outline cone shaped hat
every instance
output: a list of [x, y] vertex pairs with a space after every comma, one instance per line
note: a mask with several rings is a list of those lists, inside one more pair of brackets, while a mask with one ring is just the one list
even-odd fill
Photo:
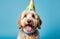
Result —
[[26, 10], [33, 11], [35, 11], [34, 0], [30, 0], [30, 2], [29, 6], [27, 6]]

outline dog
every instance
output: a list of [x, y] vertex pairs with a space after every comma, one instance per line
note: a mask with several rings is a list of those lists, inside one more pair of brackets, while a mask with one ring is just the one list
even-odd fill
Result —
[[24, 10], [21, 15], [18, 21], [18, 26], [20, 30], [19, 34], [18, 35], [17, 39], [40, 39], [38, 29], [42, 28], [41, 27], [42, 22], [39, 16], [38, 17], [38, 13], [37, 15], [35, 11], [32, 11]]

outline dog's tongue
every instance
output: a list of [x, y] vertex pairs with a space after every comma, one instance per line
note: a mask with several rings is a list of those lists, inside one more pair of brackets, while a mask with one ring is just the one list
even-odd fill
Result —
[[29, 32], [33, 29], [29, 26], [26, 26], [26, 30]]

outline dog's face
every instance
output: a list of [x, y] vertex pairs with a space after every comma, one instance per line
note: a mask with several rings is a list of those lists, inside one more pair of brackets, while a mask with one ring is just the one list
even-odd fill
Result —
[[30, 33], [34, 32], [37, 27], [40, 28], [41, 22], [41, 21], [38, 15], [33, 11], [28, 11], [27, 10], [23, 11], [23, 13], [21, 15], [20, 19], [18, 20], [18, 24], [19, 28], [22, 28], [25, 32]]

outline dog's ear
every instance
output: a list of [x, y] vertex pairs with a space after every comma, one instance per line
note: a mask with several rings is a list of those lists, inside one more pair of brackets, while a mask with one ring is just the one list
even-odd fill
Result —
[[37, 25], [38, 29], [42, 28], [40, 27], [42, 23], [41, 19], [40, 19], [38, 15], [37, 23], [38, 21]]
[[18, 26], [20, 30], [21, 27], [21, 19], [18, 20]]

